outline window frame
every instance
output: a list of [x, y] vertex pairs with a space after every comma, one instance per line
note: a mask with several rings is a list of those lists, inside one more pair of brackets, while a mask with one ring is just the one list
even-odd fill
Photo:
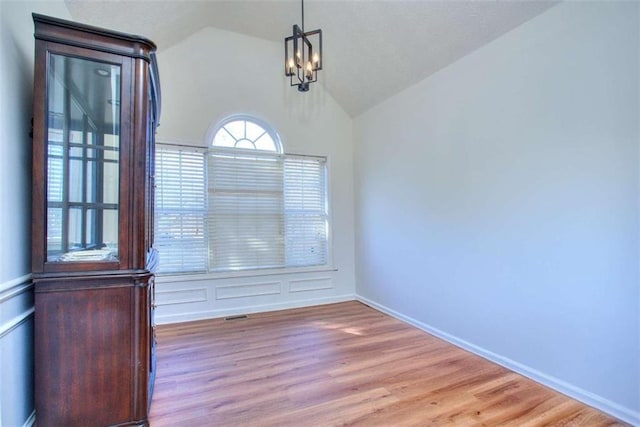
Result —
[[[278, 132], [267, 122], [257, 117], [246, 114], [236, 114], [228, 116], [208, 128], [205, 138], [204, 145], [208, 150], [214, 149], [217, 150], [228, 150], [231, 152], [235, 152], [239, 150], [246, 151], [248, 154], [256, 151], [260, 153], [270, 153], [285, 154], [284, 149], [284, 145]], [[275, 151], [234, 147], [214, 146], [213, 142], [219, 130], [234, 121], [247, 121], [255, 123], [264, 129], [272, 139], [276, 147]]]
[[[159, 146], [163, 146], [198, 151], [207, 150], [207, 157], [211, 151], [219, 151], [232, 153], [245, 152], [249, 154], [257, 152], [262, 154], [271, 153], [275, 156], [285, 159], [287, 156], [309, 158], [320, 158], [324, 160], [326, 219], [326, 263], [321, 265], [297, 266], [259, 267], [250, 269], [214, 271], [209, 269], [203, 272], [162, 272], [157, 275], [159, 282], [190, 281], [198, 280], [234, 278], [245, 278], [278, 275], [285, 275], [311, 273], [328, 273], [337, 271], [334, 265], [333, 254], [333, 206], [332, 199], [331, 160], [329, 156], [313, 154], [289, 153], [285, 152], [282, 140], [277, 132], [265, 121], [247, 114], [240, 114], [226, 117], [208, 129], [205, 141], [201, 142], [158, 138], [156, 142]], [[273, 139], [278, 151], [272, 151], [252, 149], [223, 147], [213, 145], [213, 138], [223, 126], [235, 120], [245, 120], [254, 122], [265, 129]], [[283, 211], [283, 216], [287, 213]]]

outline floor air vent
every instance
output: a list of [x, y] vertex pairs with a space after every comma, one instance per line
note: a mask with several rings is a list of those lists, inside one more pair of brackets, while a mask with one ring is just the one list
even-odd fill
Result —
[[237, 315], [233, 316], [225, 317], [225, 320], [229, 321], [232, 320], [248, 319], [248, 316], [246, 315]]

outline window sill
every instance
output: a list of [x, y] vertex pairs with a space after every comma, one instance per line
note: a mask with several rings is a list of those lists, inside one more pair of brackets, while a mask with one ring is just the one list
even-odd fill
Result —
[[236, 278], [245, 278], [280, 275], [301, 274], [308, 273], [335, 272], [339, 269], [331, 266], [317, 266], [313, 267], [287, 268], [268, 269], [258, 270], [236, 271], [213, 273], [172, 274], [170, 273], [157, 275], [155, 283], [167, 283], [193, 281], [214, 280]]

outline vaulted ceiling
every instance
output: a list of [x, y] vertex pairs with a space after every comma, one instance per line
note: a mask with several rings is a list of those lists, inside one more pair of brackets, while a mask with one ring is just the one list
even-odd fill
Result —
[[[323, 29], [324, 68], [319, 80], [347, 113], [354, 117], [394, 94], [416, 83], [555, 5], [556, 0], [423, 0], [306, 0], [305, 5], [305, 30]], [[145, 36], [157, 43], [160, 52], [205, 27], [210, 26], [282, 43], [285, 36], [289, 35], [293, 24], [300, 24], [300, 2], [296, 0], [221, 0], [199, 1], [183, 0], [125, 1], [65, 0], [74, 20], [90, 24]]]

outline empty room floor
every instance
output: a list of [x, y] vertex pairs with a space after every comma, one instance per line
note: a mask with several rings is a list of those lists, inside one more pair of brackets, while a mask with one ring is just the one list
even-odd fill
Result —
[[234, 320], [216, 319], [158, 326], [157, 376], [151, 411], [151, 427], [176, 426], [424, 426], [428, 425], [529, 426], [611, 426], [624, 424], [596, 410], [358, 302], [347, 302], [335, 304], [257, 314]]

